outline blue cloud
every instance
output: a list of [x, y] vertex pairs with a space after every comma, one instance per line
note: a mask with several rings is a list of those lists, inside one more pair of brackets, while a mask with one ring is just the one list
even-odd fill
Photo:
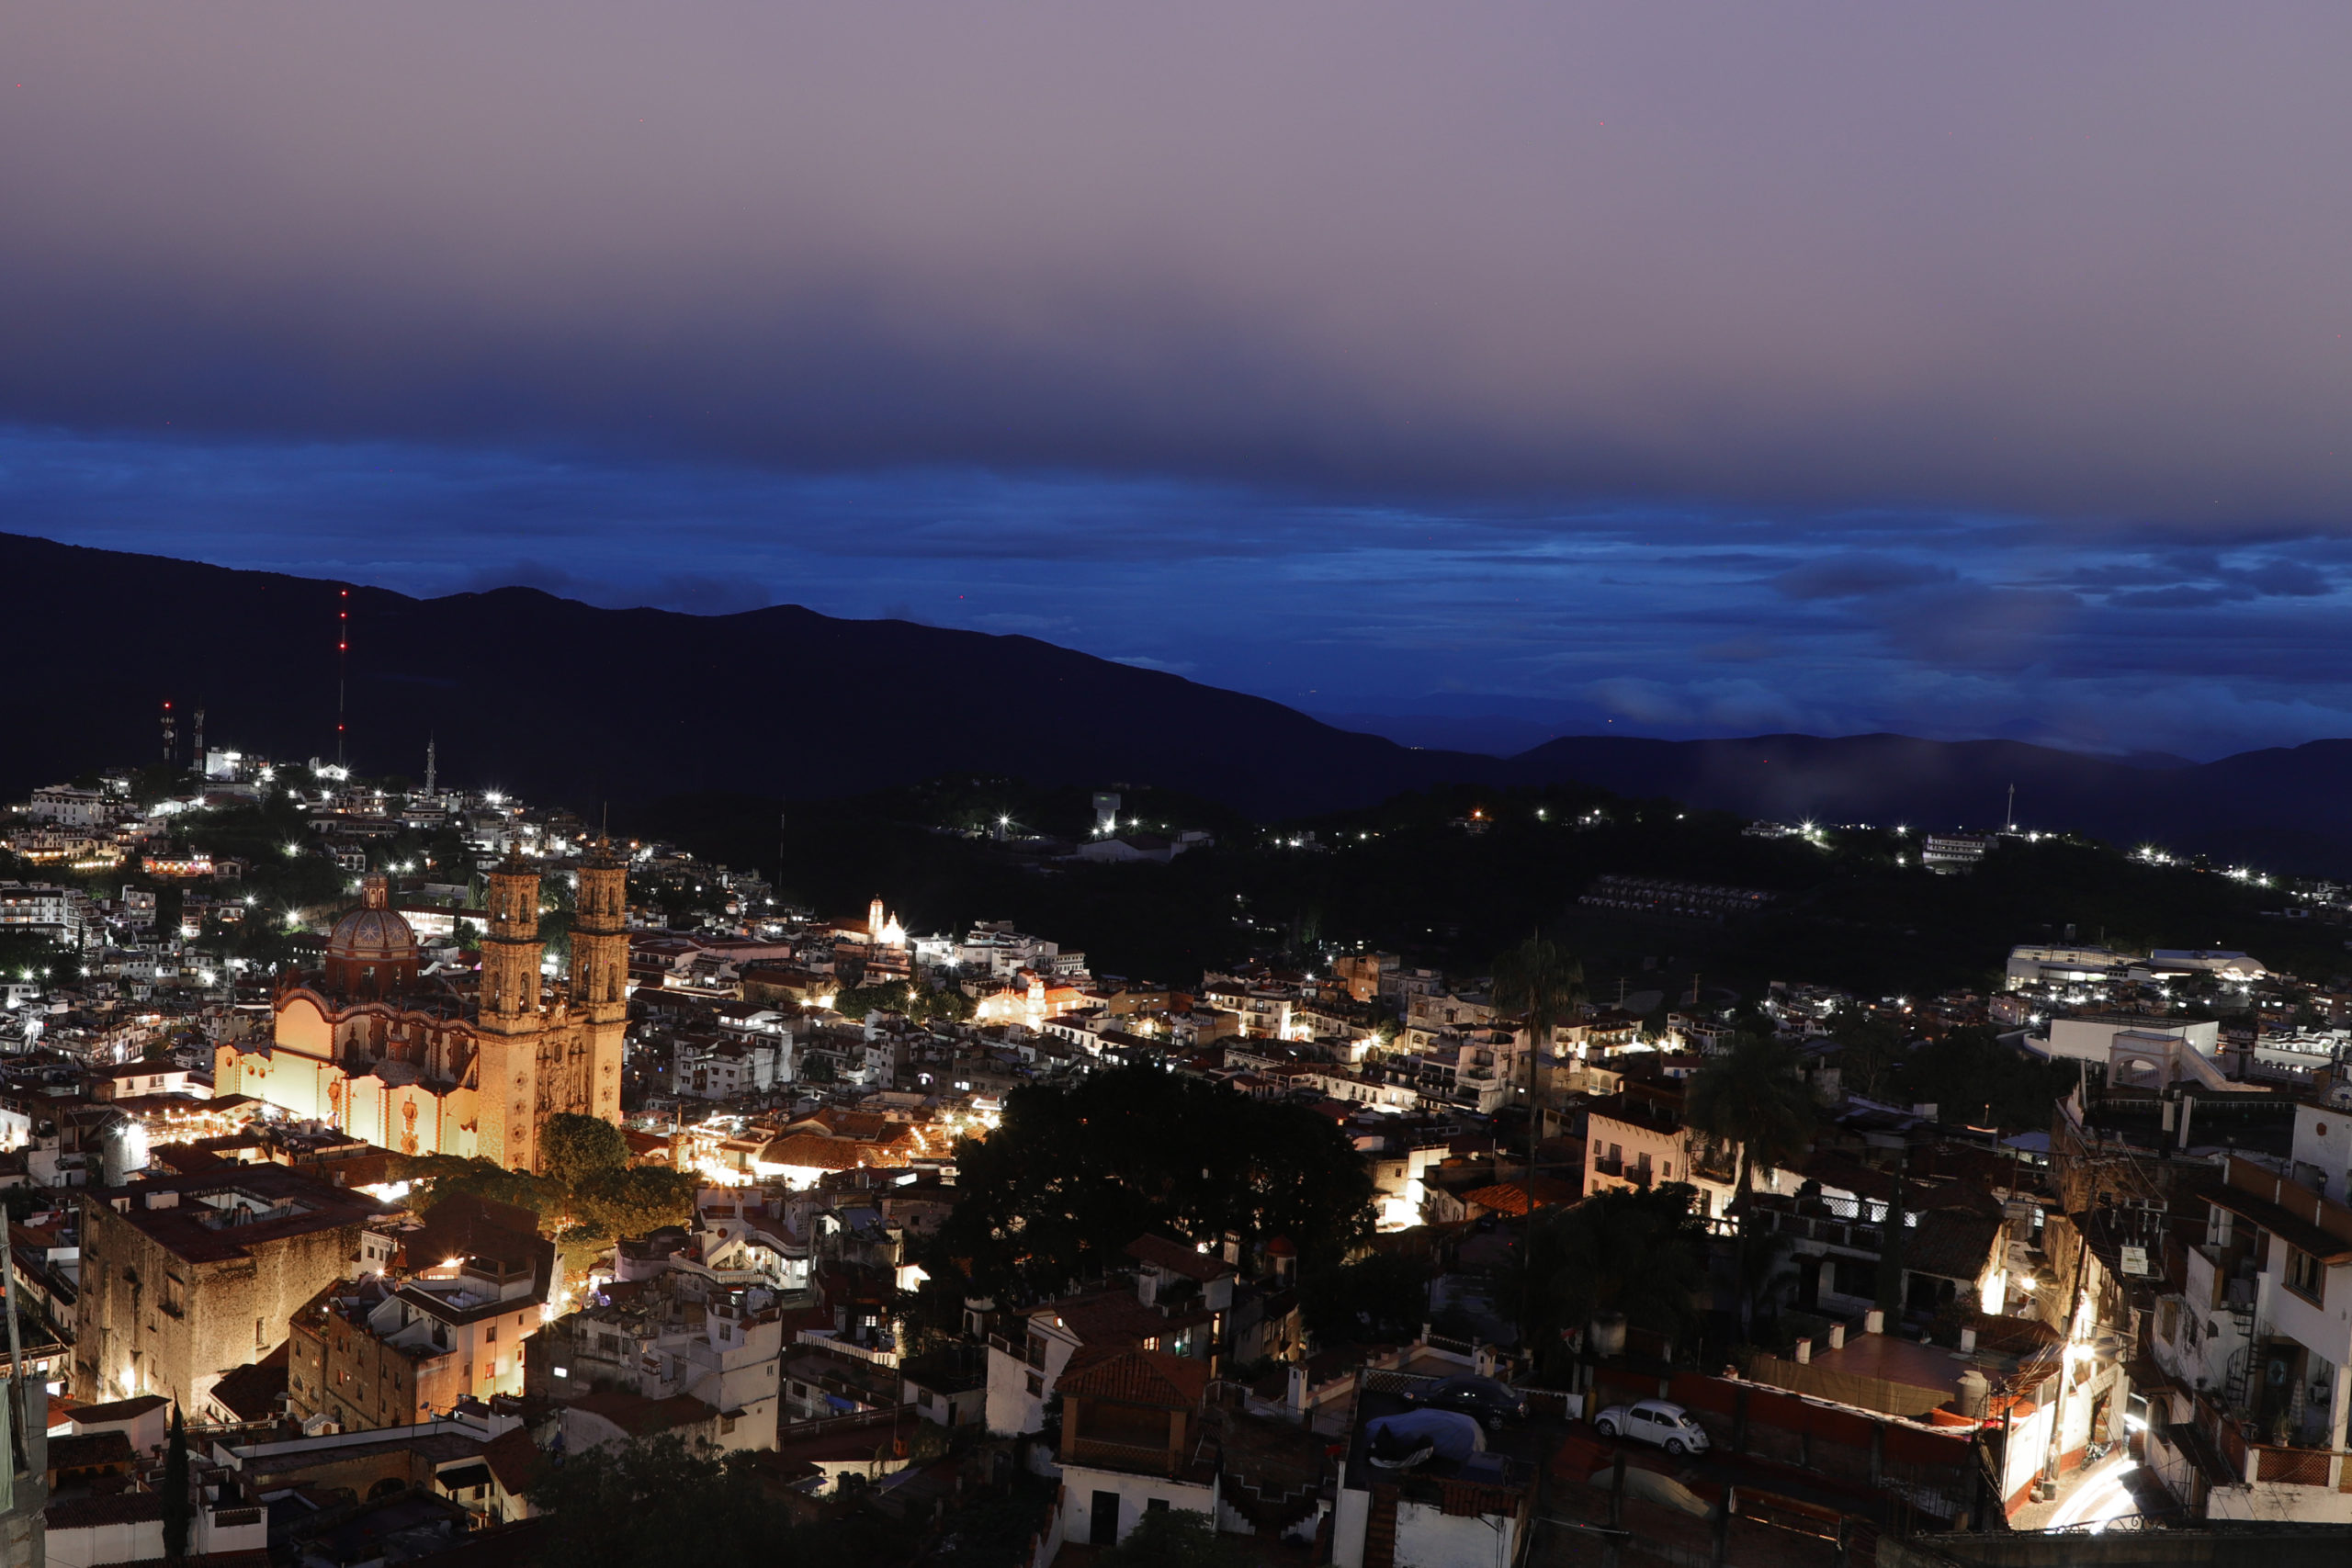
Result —
[[2043, 521], [1946, 513], [1756, 513], [1682, 507], [1404, 504], [1335, 492], [1013, 471], [777, 473], [723, 465], [418, 444], [194, 443], [0, 428], [0, 512], [25, 530], [81, 543], [368, 581], [425, 595], [524, 583], [594, 603], [725, 613], [776, 601], [986, 631], [1023, 633], [1327, 713], [1495, 716], [1553, 728], [1699, 735], [1787, 728], [2010, 736], [2108, 750], [2167, 750], [2197, 756], [2352, 731], [2352, 627], [2338, 601], [2352, 547], [2327, 536], [2272, 539], [2256, 550], [2165, 543]]

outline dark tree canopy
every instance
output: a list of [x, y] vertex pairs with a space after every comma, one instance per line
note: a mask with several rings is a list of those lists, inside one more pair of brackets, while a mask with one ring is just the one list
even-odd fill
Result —
[[1522, 1332], [1536, 1353], [1539, 1372], [1555, 1370], [1565, 1333], [1581, 1328], [1599, 1312], [1622, 1312], [1630, 1324], [1676, 1336], [1696, 1321], [1706, 1280], [1706, 1231], [1693, 1205], [1698, 1191], [1685, 1183], [1666, 1183], [1655, 1189], [1621, 1189], [1601, 1192], [1576, 1205], [1540, 1213], [1512, 1252], [1506, 1302], [1523, 1304]]
[[1896, 1097], [1905, 1104], [1933, 1103], [1945, 1120], [1976, 1122], [1987, 1117], [2001, 1132], [2039, 1131], [2049, 1127], [2055, 1102], [2076, 1083], [2076, 1069], [2070, 1065], [2034, 1059], [2002, 1043], [1992, 1027], [1977, 1026], [1954, 1030], [1916, 1047], [1905, 1056], [1895, 1078]]
[[952, 1276], [965, 1263], [974, 1291], [1013, 1295], [1048, 1293], [1122, 1263], [1125, 1246], [1148, 1230], [1205, 1242], [1233, 1231], [1251, 1247], [1284, 1235], [1298, 1247], [1302, 1274], [1312, 1276], [1335, 1268], [1372, 1226], [1373, 1181], [1355, 1148], [1334, 1124], [1295, 1104], [1256, 1101], [1222, 1086], [1144, 1066], [1091, 1074], [1072, 1087], [1029, 1086], [1012, 1091], [998, 1130], [958, 1145], [958, 1202], [929, 1248], [934, 1278]]
[[551, 1568], [644, 1568], [645, 1564], [679, 1563], [699, 1568], [773, 1568], [783, 1562], [804, 1568], [888, 1568], [913, 1560], [916, 1543], [902, 1526], [874, 1510], [859, 1510], [836, 1520], [805, 1525], [759, 1479], [753, 1455], [696, 1453], [673, 1436], [582, 1450], [542, 1469], [528, 1495], [552, 1517], [552, 1538], [538, 1560]]
[[1147, 1509], [1124, 1540], [1101, 1556], [1101, 1568], [1249, 1568], [1259, 1560], [1233, 1538], [1220, 1535], [1209, 1516], [1202, 1512], [1173, 1508]]
[[569, 1189], [577, 1189], [589, 1181], [626, 1168], [630, 1161], [628, 1145], [619, 1128], [601, 1119], [571, 1112], [558, 1112], [548, 1116], [542, 1132], [544, 1174]]
[[664, 1225], [689, 1223], [699, 1182], [694, 1173], [648, 1166], [607, 1171], [586, 1180], [571, 1190], [574, 1213], [581, 1220], [616, 1236], [639, 1236]]
[[559, 1234], [568, 1224], [583, 1233], [571, 1240], [608, 1242], [614, 1236], [639, 1236], [660, 1226], [689, 1222], [699, 1182], [693, 1173], [627, 1163], [627, 1146], [618, 1130], [593, 1118], [560, 1114], [549, 1119], [548, 1172], [541, 1176], [506, 1169], [487, 1159], [436, 1156], [412, 1156], [399, 1168], [405, 1178], [424, 1185], [414, 1206], [426, 1213], [447, 1198], [463, 1193], [529, 1209], [539, 1216], [543, 1231]]
[[1818, 1120], [1811, 1091], [1800, 1070], [1802, 1059], [1795, 1046], [1774, 1034], [1736, 1036], [1728, 1051], [1709, 1058], [1691, 1079], [1687, 1089], [1686, 1112], [1689, 1123], [1718, 1145], [1737, 1145], [1736, 1191], [1748, 1191], [1753, 1171], [1759, 1168], [1799, 1168], [1810, 1147]]

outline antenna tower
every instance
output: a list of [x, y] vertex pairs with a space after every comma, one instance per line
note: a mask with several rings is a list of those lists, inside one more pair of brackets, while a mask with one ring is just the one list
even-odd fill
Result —
[[2016, 828], [2014, 808], [2015, 786], [2012, 783], [2007, 789], [2007, 802], [2005, 810], [2005, 831], [2014, 832]]
[[425, 784], [425, 794], [429, 796], [435, 795], [436, 744], [435, 739], [429, 736], [428, 740]]
[[347, 683], [348, 588], [340, 591], [338, 616], [338, 668], [336, 765], [340, 769], [347, 769], [345, 748], [345, 695]]
[[164, 700], [161, 718], [162, 761], [166, 765], [170, 765], [175, 760], [176, 752], [176, 719], [171, 701]]

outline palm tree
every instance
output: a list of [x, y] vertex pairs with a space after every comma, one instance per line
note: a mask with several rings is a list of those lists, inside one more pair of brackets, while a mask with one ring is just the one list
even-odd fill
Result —
[[1753, 1325], [1759, 1308], [1770, 1307], [1776, 1317], [1781, 1282], [1792, 1276], [1797, 1266], [1792, 1262], [1792, 1238], [1776, 1229], [1763, 1229], [1753, 1214], [1740, 1234], [1736, 1261], [1738, 1274], [1741, 1333], [1743, 1340], [1753, 1341]]
[[1791, 1167], [1809, 1150], [1816, 1122], [1812, 1092], [1800, 1073], [1800, 1056], [1794, 1047], [1769, 1035], [1740, 1035], [1724, 1055], [1712, 1058], [1690, 1079], [1686, 1099], [1686, 1117], [1690, 1126], [1719, 1144], [1736, 1144], [1739, 1149], [1735, 1188], [1736, 1197], [1748, 1192], [1756, 1166]]
[[1530, 1037], [1528, 1053], [1529, 1135], [1528, 1190], [1531, 1214], [1534, 1204], [1533, 1186], [1542, 1123], [1539, 1084], [1540, 1055], [1552, 1044], [1556, 1024], [1564, 1016], [1572, 1018], [1586, 995], [1581, 962], [1537, 933], [1498, 957], [1494, 966], [1493, 1000], [1499, 1011], [1521, 1013], [1527, 1021]]

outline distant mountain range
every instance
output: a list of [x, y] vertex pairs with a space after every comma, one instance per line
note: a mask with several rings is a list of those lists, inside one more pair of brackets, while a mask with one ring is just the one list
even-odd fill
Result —
[[1147, 784], [1199, 794], [1266, 819], [1355, 807], [1439, 783], [1531, 784], [1569, 781], [1774, 819], [1997, 826], [2013, 784], [2018, 822], [2241, 859], [2281, 870], [2352, 871], [2352, 741], [2324, 741], [2193, 764], [2176, 758], [2101, 759], [2010, 741], [1934, 742], [1891, 735], [1666, 741], [1612, 736], [1560, 737], [1510, 757], [1408, 746], [1321, 722], [1281, 705], [1020, 637], [827, 616], [789, 605], [718, 617], [594, 607], [520, 587], [424, 601], [378, 589], [0, 536], [0, 596], [8, 657], [0, 682], [0, 793], [12, 796], [88, 768], [159, 756], [159, 705], [172, 699], [185, 727], [203, 705], [209, 742], [291, 758], [333, 757], [335, 744], [337, 612], [349, 606], [348, 746], [363, 770], [422, 776], [427, 738], [436, 740], [445, 778], [592, 808], [713, 789], [816, 799], [971, 771], [1073, 784]]

